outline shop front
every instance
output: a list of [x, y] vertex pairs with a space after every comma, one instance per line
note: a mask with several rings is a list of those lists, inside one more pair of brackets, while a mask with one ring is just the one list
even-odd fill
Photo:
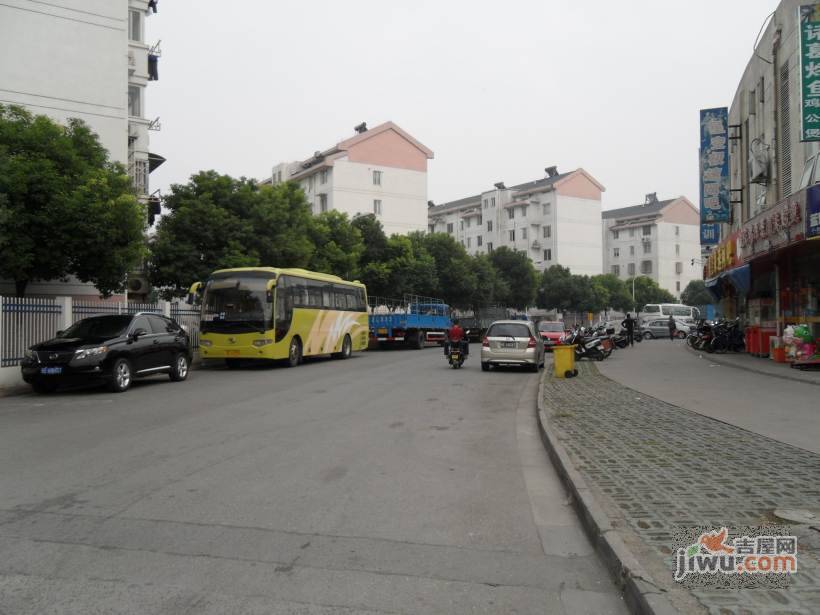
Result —
[[809, 360], [817, 354], [817, 340], [820, 336], [820, 318], [818, 311], [818, 290], [820, 286], [820, 218], [820, 184], [797, 192], [751, 219], [741, 227], [738, 243], [742, 261], [750, 266], [750, 288], [747, 300], [747, 319], [749, 327], [758, 329], [758, 354], [765, 356], [771, 353], [776, 360], [793, 362]]
[[714, 248], [704, 266], [704, 276], [706, 288], [714, 298], [719, 312], [726, 319], [746, 316], [746, 298], [750, 284], [750, 267], [743, 264], [738, 251], [738, 233], [734, 232]]

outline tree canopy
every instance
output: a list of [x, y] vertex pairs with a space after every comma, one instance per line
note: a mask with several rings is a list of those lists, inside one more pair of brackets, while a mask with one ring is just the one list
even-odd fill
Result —
[[703, 280], [691, 280], [681, 294], [681, 302], [687, 305], [694, 306], [707, 305], [713, 303], [714, 299], [707, 289]]
[[35, 116], [21, 107], [0, 105], [0, 277], [14, 279], [17, 295], [23, 296], [30, 281], [61, 279], [73, 275], [83, 282], [93, 283], [103, 296], [124, 290], [126, 274], [140, 264], [144, 253], [145, 214], [134, 194], [124, 166], [110, 161], [96, 134], [82, 120], [70, 119], [64, 127], [44, 115]]

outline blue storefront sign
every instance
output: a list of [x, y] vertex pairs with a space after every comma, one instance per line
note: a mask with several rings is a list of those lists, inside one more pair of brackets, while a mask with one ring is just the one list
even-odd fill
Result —
[[701, 223], [701, 230], [700, 241], [701, 245], [715, 245], [720, 243], [720, 223]]
[[716, 108], [700, 110], [700, 206], [702, 223], [729, 222], [731, 212], [729, 174], [728, 143], [728, 108]]
[[820, 237], [820, 185], [815, 185], [807, 189], [806, 196], [806, 234], [807, 238], [816, 237]]

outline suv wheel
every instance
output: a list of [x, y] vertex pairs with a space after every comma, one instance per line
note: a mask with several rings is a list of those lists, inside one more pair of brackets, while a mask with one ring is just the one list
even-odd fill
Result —
[[179, 353], [175, 358], [169, 375], [171, 380], [175, 382], [184, 381], [187, 377], [189, 370], [189, 363], [188, 358], [184, 353]]
[[127, 359], [121, 358], [115, 361], [112, 370], [112, 376], [113, 378], [110, 387], [113, 392], [121, 393], [127, 391], [131, 384], [132, 380], [132, 374], [130, 362]]

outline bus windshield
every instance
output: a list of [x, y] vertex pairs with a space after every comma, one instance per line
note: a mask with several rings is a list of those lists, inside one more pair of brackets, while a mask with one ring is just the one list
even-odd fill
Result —
[[242, 276], [233, 276], [228, 278], [218, 278], [210, 280], [206, 286], [203, 298], [203, 305], [201, 331], [221, 333], [263, 332], [272, 327], [272, 304], [267, 301], [267, 279], [262, 277]]

